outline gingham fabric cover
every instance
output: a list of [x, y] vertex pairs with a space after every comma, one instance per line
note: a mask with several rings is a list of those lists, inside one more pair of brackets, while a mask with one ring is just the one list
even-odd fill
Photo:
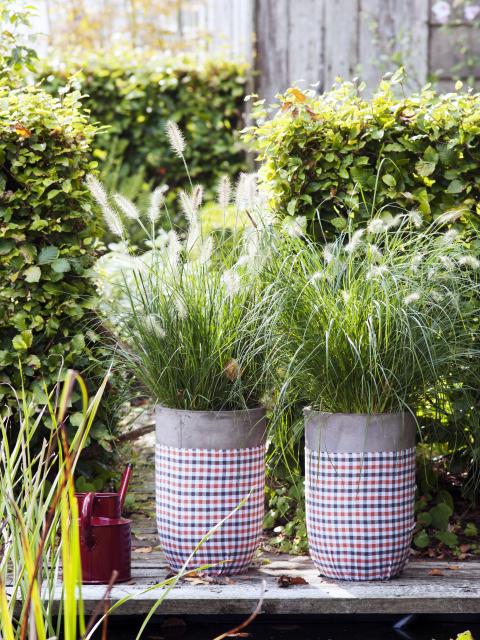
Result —
[[208, 564], [225, 563], [206, 571], [213, 575], [229, 575], [241, 573], [248, 569], [261, 535], [264, 512], [265, 456], [265, 445], [252, 448], [224, 450], [202, 449], [183, 449], [156, 445], [156, 470], [157, 520], [160, 542], [171, 570], [179, 571], [190, 554], [205, 534], [227, 516], [248, 496], [247, 502], [229, 518], [200, 548], [187, 567], [193, 569]]
[[415, 472], [415, 452], [413, 448], [400, 451], [343, 453], [315, 451], [306, 448], [306, 509], [308, 538], [311, 557], [322, 575], [343, 580], [380, 580], [389, 579], [400, 572], [408, 559], [414, 522]]

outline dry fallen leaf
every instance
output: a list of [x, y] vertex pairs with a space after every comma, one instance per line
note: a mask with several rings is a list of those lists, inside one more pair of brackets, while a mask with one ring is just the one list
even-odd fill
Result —
[[237, 380], [241, 376], [242, 372], [241, 368], [237, 360], [231, 359], [224, 367], [225, 374], [229, 380], [233, 382]]
[[294, 87], [287, 90], [287, 94], [288, 93], [294, 96], [298, 102], [302, 103], [306, 101], [307, 101], [307, 96], [301, 91], [297, 88]]
[[435, 576], [442, 576], [444, 575], [442, 571], [442, 570], [433, 568], [435, 569], [431, 569], [428, 573], [428, 575]]
[[461, 569], [462, 568], [458, 565], [451, 565], [447, 566], [447, 569], [451, 571], [456, 571]]
[[186, 577], [185, 576], [184, 581], [189, 583], [193, 585], [206, 585], [210, 584], [209, 581], [204, 579], [200, 577], [190, 576], [192, 577]]
[[279, 587], [286, 588], [291, 586], [304, 585], [309, 583], [305, 579], [299, 576], [294, 576], [280, 575], [277, 579], [277, 583]]
[[184, 581], [194, 585], [222, 585], [235, 583], [231, 579], [225, 576], [210, 576], [204, 573], [192, 571], [184, 577]]
[[18, 122], [13, 126], [13, 127], [16, 133], [20, 136], [26, 138], [31, 137], [32, 134], [30, 130], [25, 127], [25, 126]]
[[151, 553], [153, 549], [154, 548], [150, 546], [148, 547], [142, 547], [134, 548], [133, 551], [139, 553]]

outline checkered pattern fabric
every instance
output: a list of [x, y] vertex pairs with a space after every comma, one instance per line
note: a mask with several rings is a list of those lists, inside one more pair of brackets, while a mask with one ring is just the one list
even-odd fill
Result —
[[306, 448], [306, 502], [307, 528], [310, 552], [313, 560], [322, 575], [343, 580], [386, 580], [401, 572], [408, 558], [414, 521], [415, 471], [415, 452], [413, 448], [400, 451], [346, 453], [318, 452]]
[[198, 550], [188, 566], [192, 569], [208, 564], [224, 563], [207, 570], [211, 575], [232, 575], [247, 571], [260, 538], [264, 513], [265, 445], [253, 448], [224, 450], [202, 449], [182, 449], [157, 445], [156, 457], [157, 524], [161, 544], [169, 566], [175, 571], [180, 570], [188, 557], [205, 534], [226, 517], [246, 498], [245, 504], [225, 521]]

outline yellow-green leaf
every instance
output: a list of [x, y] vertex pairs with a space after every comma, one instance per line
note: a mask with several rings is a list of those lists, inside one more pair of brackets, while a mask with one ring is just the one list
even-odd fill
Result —
[[24, 273], [25, 280], [30, 283], [38, 283], [41, 277], [41, 271], [40, 267], [36, 266], [30, 266]]
[[12, 339], [12, 343], [15, 350], [19, 351], [26, 350], [32, 345], [33, 339], [33, 333], [29, 330], [25, 330], [18, 334]]

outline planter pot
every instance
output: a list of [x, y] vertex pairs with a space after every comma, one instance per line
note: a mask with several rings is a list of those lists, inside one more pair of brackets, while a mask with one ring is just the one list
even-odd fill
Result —
[[305, 409], [306, 471], [306, 507], [308, 539], [311, 557], [322, 575], [343, 580], [383, 580], [391, 578], [402, 570], [409, 556], [414, 523], [415, 472], [415, 421], [410, 414], [328, 414]]
[[245, 504], [228, 518], [200, 547], [187, 567], [191, 570], [206, 564], [217, 565], [205, 571], [213, 575], [231, 575], [247, 571], [261, 535], [264, 511], [265, 455], [265, 440], [266, 428], [265, 411], [260, 408], [251, 410], [211, 412], [177, 410], [156, 406], [156, 506], [159, 537], [167, 562], [173, 571], [179, 571], [202, 538], [216, 525], [225, 518], [245, 499]]

